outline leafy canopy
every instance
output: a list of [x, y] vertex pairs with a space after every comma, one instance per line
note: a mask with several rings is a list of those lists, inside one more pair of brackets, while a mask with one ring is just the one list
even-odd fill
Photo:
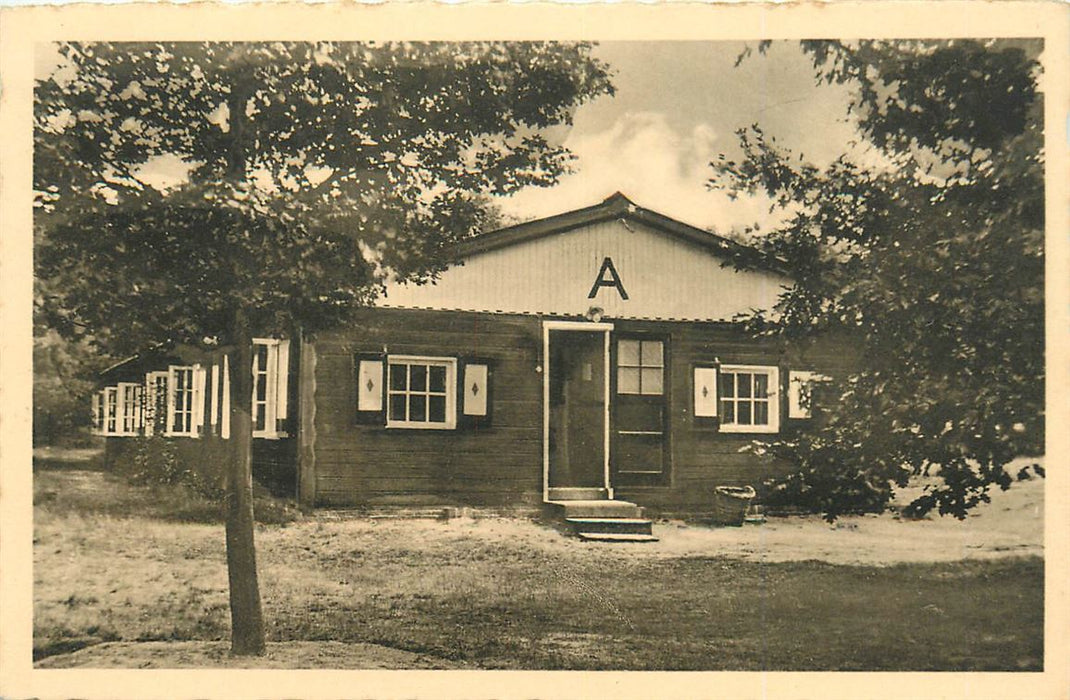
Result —
[[387, 275], [422, 282], [450, 264], [447, 248], [480, 228], [488, 214], [486, 196], [554, 182], [569, 167], [570, 153], [544, 136], [546, 127], [569, 123], [577, 105], [613, 91], [607, 67], [591, 56], [591, 46], [581, 43], [248, 43], [62, 44], [60, 69], [37, 84], [35, 110], [35, 185], [41, 233], [38, 262], [40, 309], [50, 324], [71, 335], [86, 327], [112, 352], [126, 352], [163, 339], [191, 342], [212, 336], [226, 341], [236, 309], [243, 309], [253, 326], [267, 333], [298, 321], [310, 330], [340, 322], [351, 307], [369, 302]]
[[739, 133], [745, 157], [714, 162], [714, 183], [740, 193], [764, 192], [790, 212], [783, 226], [760, 241], [765, 248], [788, 262], [798, 284], [783, 294], [774, 312], [750, 319], [757, 329], [799, 339], [834, 333], [852, 336], [860, 354], [855, 372], [831, 389], [822, 420], [813, 430], [769, 444], [767, 449], [800, 465], [797, 472], [775, 485], [773, 496], [823, 510], [830, 518], [848, 510], [885, 507], [895, 485], [904, 486], [910, 475], [930, 470], [942, 478], [911, 506], [918, 514], [934, 508], [961, 517], [986, 496], [990, 485], [1009, 486], [1012, 479], [1004, 467], [1014, 456], [1042, 453], [1044, 441], [1044, 195], [1041, 97], [1037, 88], [1039, 45], [1025, 41], [847, 42], [804, 42], [819, 81], [842, 83], [854, 87], [850, 109], [869, 152], [863, 163], [846, 155], [821, 168], [780, 147], [757, 126]]

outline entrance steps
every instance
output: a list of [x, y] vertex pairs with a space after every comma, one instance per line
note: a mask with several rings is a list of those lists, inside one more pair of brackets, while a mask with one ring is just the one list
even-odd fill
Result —
[[570, 532], [585, 540], [624, 542], [645, 542], [658, 541], [652, 533], [652, 521], [643, 517], [642, 508], [632, 502], [609, 499], [605, 489], [552, 488], [547, 506], [555, 517], [562, 519]]

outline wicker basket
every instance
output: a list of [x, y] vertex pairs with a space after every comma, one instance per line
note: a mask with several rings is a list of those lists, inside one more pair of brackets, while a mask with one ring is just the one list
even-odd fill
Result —
[[737, 487], [729, 486], [717, 486], [714, 491], [714, 521], [720, 525], [742, 526], [748, 507], [756, 494], [755, 490], [750, 486]]

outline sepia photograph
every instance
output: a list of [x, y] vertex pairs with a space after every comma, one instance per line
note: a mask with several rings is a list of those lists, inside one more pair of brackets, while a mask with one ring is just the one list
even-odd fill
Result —
[[816, 30], [793, 38], [555, 38], [191, 40], [53, 38], [32, 48], [32, 354], [32, 594], [32, 669], [250, 669], [483, 671], [1014, 672], [1024, 678], [1055, 669], [1046, 643], [1045, 539], [1048, 441], [1046, 315], [1050, 254], [1045, 108], [1051, 104], [1053, 43], [1043, 35], [842, 37]]

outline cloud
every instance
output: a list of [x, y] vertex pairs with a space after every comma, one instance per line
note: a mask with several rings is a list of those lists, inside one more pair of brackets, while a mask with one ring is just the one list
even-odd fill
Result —
[[618, 190], [640, 205], [700, 227], [726, 232], [767, 218], [768, 203], [757, 200], [731, 201], [725, 193], [708, 190], [706, 184], [712, 173], [709, 164], [725, 146], [716, 130], [708, 123], [697, 123], [689, 132], [678, 133], [664, 113], [646, 111], [624, 113], [606, 129], [590, 133], [574, 130], [564, 144], [575, 154], [574, 173], [563, 177], [558, 185], [551, 188], [530, 188], [498, 201], [506, 213], [524, 219], [543, 217], [595, 204]]

